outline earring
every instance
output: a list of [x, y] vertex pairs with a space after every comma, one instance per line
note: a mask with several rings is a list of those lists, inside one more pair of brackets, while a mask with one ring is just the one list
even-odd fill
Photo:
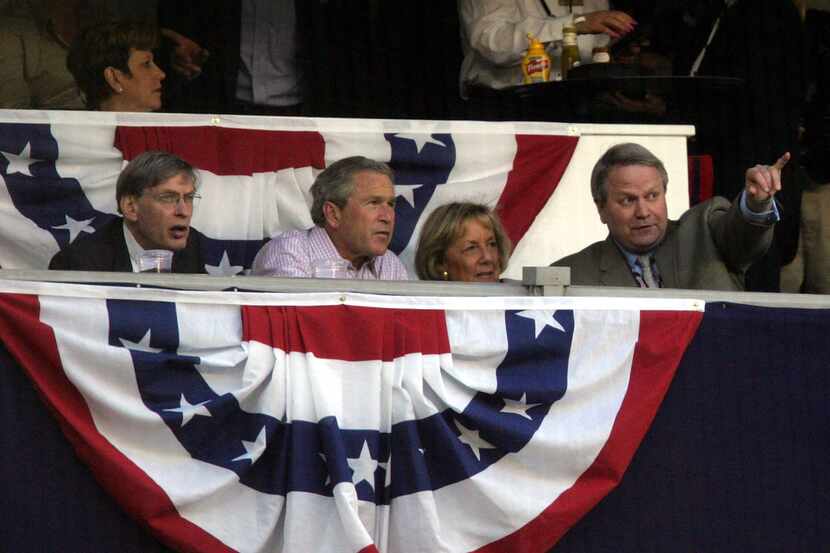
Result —
[[118, 87], [116, 90], [117, 93], [119, 94], [123, 93], [123, 89], [122, 87]]
[[448, 281], [448, 273], [447, 271], [443, 271], [442, 274], [444, 281]]

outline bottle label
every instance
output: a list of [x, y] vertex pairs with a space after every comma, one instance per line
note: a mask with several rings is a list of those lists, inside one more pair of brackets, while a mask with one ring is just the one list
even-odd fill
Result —
[[563, 36], [563, 44], [566, 46], [573, 46], [577, 45], [577, 35], [574, 33], [566, 32]]
[[541, 74], [549, 69], [550, 65], [549, 60], [542, 58], [530, 60], [528, 64], [528, 74], [534, 75], [535, 74]]
[[547, 82], [549, 80], [550, 68], [550, 59], [546, 56], [540, 56], [538, 57], [528, 57], [525, 66], [525, 83]]

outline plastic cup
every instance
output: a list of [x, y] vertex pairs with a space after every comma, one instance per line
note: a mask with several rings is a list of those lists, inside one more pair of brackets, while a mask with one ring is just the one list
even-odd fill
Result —
[[143, 273], [151, 272], [152, 273], [170, 273], [172, 270], [172, 264], [173, 252], [168, 250], [146, 250], [142, 252], [139, 258], [139, 271]]
[[318, 259], [313, 262], [312, 266], [314, 278], [326, 278], [345, 279], [349, 278], [348, 271], [348, 262], [344, 260], [332, 259]]

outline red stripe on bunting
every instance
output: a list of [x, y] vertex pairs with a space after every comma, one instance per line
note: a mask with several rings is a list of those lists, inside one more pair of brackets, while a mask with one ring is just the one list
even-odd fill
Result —
[[408, 354], [415, 353], [426, 355], [448, 353], [450, 348], [444, 311], [388, 309], [338, 305], [334, 306], [288, 307], [258, 307], [244, 306], [242, 310], [243, 324], [243, 340], [260, 342], [286, 352], [312, 353], [319, 358], [353, 361], [390, 361]]
[[134, 463], [116, 449], [98, 432], [84, 399], [63, 372], [55, 338], [52, 328], [40, 322], [40, 306], [36, 297], [28, 295], [0, 294], [0, 334], [7, 349], [29, 376], [79, 457], [89, 466], [98, 482], [108, 491], [131, 516], [147, 527], [164, 543], [182, 552], [227, 553], [233, 551], [210, 534], [180, 516], [168, 495]]
[[639, 339], [635, 347], [628, 388], [608, 439], [593, 463], [576, 481], [573, 486], [563, 493], [541, 514], [522, 528], [503, 538], [479, 549], [476, 553], [544, 553], [556, 544], [564, 534], [620, 482], [635, 452], [645, 435], [674, 377], [678, 365], [703, 317], [703, 312], [645, 312], [641, 313]]
[[497, 211], [511, 241], [516, 244], [524, 235], [555, 190], [570, 162], [578, 142], [578, 137], [537, 135], [516, 135], [517, 152], [504, 189], [498, 203]]
[[314, 167], [320, 169], [324, 168], [325, 143], [320, 133], [304, 131], [276, 131], [226, 128], [210, 126], [188, 127], [117, 127], [114, 146], [122, 152], [124, 158], [127, 162], [146, 150], [162, 150], [176, 154], [194, 166], [219, 175], [250, 175], [254, 173], [270, 172], [288, 168]]

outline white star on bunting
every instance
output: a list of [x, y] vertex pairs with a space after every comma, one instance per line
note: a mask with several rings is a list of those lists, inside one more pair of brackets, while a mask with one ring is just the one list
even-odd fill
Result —
[[205, 265], [205, 268], [208, 274], [215, 276], [233, 276], [243, 271], [244, 267], [232, 265], [231, 266], [227, 252], [225, 250], [218, 266]]
[[526, 413], [528, 409], [541, 405], [540, 403], [532, 404], [527, 404], [526, 401], [526, 393], [524, 393], [519, 401], [508, 399], [510, 398], [501, 398], [505, 403], [504, 407], [499, 411], [502, 413], [511, 414], [515, 414], [531, 420], [533, 418]]
[[19, 173], [31, 177], [30, 166], [38, 160], [32, 160], [30, 157], [30, 153], [31, 147], [28, 141], [26, 145], [19, 155], [2, 151], [0, 153], [10, 162], [6, 170], [6, 174], [10, 175], [14, 173]]
[[516, 315], [525, 318], [533, 320], [535, 324], [535, 336], [537, 339], [546, 326], [549, 326], [560, 331], [565, 332], [564, 328], [554, 317], [556, 311], [538, 310], [527, 310], [516, 313]]
[[65, 216], [66, 223], [64, 225], [54, 226], [51, 228], [58, 230], [65, 230], [69, 231], [69, 242], [72, 243], [78, 235], [82, 232], [91, 234], [95, 232], [95, 229], [89, 224], [95, 219], [93, 218], [85, 220], [76, 220], [66, 214]]
[[484, 440], [480, 436], [479, 431], [469, 429], [456, 420], [454, 421], [457, 428], [461, 434], [459, 437], [460, 442], [470, 447], [473, 453], [480, 462], [481, 459], [480, 449], [495, 449], [495, 446]]
[[348, 465], [353, 472], [352, 477], [352, 481], [355, 486], [362, 481], [366, 481], [371, 486], [373, 491], [375, 488], [374, 475], [378, 465], [378, 461], [372, 458], [368, 446], [368, 442], [364, 441], [359, 458], [347, 458]]
[[408, 203], [410, 206], [415, 207], [414, 196], [414, 191], [424, 185], [416, 184], [414, 185], [395, 185], [395, 193]]
[[266, 428], [263, 426], [258, 435], [255, 442], [251, 442], [243, 440], [241, 442], [246, 451], [246, 453], [231, 460], [232, 461], [250, 460], [253, 464], [259, 458], [266, 447]]
[[415, 134], [405, 133], [396, 133], [395, 136], [399, 138], [411, 140], [415, 142], [417, 152], [419, 155], [426, 144], [434, 144], [442, 147], [446, 147], [446, 144], [433, 138], [430, 134], [419, 133]]
[[211, 417], [212, 415], [204, 405], [210, 402], [206, 401], [196, 404], [190, 404], [183, 394], [181, 394], [180, 401], [180, 407], [164, 409], [165, 412], [174, 412], [182, 414], [182, 419], [180, 427], [183, 427], [196, 415]]
[[149, 329], [138, 343], [132, 342], [123, 338], [118, 338], [122, 345], [122, 346], [130, 350], [149, 353], [158, 353], [164, 350], [160, 348], [155, 348], [150, 346], [151, 331]]

